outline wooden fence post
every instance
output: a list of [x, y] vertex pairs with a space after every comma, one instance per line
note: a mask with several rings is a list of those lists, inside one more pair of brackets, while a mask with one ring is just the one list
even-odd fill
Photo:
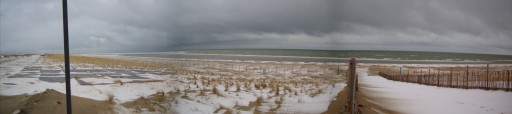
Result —
[[409, 71], [408, 69], [406, 77], [407, 82], [410, 82], [409, 75], [410, 72]]
[[[500, 73], [501, 74], [500, 77], [502, 80], [505, 80], [506, 73], [503, 69]], [[504, 83], [503, 82], [502, 87], [505, 87], [506, 89], [506, 83]]]
[[419, 80], [419, 84], [423, 84], [423, 74], [421, 73], [423, 73], [421, 69], [420, 71]]
[[427, 84], [428, 83], [429, 86], [431, 83], [431, 78], [430, 73], [430, 69], [428, 69], [428, 78], [427, 76], [428, 80]]
[[294, 67], [292, 66], [291, 70], [291, 74], [295, 73], [292, 71], [294, 71]]
[[452, 81], [453, 71], [453, 67], [451, 67], [450, 70], [449, 83], [449, 87], [452, 87]]
[[488, 90], [489, 86], [489, 64], [487, 64], [486, 71], [486, 87]]
[[266, 73], [267, 74], [271, 74], [270, 70], [270, 66], [267, 66]]
[[283, 75], [286, 75], [286, 67], [283, 67]]
[[337, 75], [340, 75], [340, 68], [339, 67], [341, 66], [337, 65]]
[[[413, 77], [417, 77], [416, 72], [417, 71], [413, 71]], [[412, 81], [416, 83], [417, 81], [417, 79], [415, 79]]]
[[[475, 72], [473, 72], [475, 71], [471, 72], [471, 76], [470, 76], [473, 80], [477, 80], [475, 78]], [[468, 82], [468, 87], [471, 88], [473, 87], [471, 86], [476, 84], [469, 85], [471, 83], [469, 83]]]
[[512, 86], [510, 84], [511, 81], [510, 72], [511, 71], [507, 70], [507, 76], [508, 80], [507, 84], [509, 92], [512, 88]]
[[315, 70], [315, 74], [319, 75], [317, 74], [319, 74], [318, 69], [318, 67], [316, 67]]
[[349, 106], [348, 108], [351, 113], [352, 114], [356, 114], [358, 112], [356, 103], [355, 99], [356, 95], [357, 81], [356, 83], [357, 79], [356, 70], [355, 66], [356, 66], [355, 58], [351, 58], [349, 61], [349, 70], [348, 68], [349, 74], [347, 75], [349, 80], [347, 80], [350, 88], [349, 101]]
[[467, 66], [466, 73], [466, 80], [465, 87], [468, 88], [469, 88], [468, 83], [469, 85], [469, 66]]
[[275, 73], [277, 76], [278, 72], [278, 67], [276, 65], [275, 70], [276, 68]]
[[455, 83], [455, 87], [459, 87], [460, 85], [460, 80], [459, 82], [461, 75], [461, 73], [460, 72], [456, 72], [454, 77], [455, 79], [454, 78]]
[[299, 69], [299, 75], [301, 75], [302, 65]]
[[[323, 75], [326, 75], [326, 69], [324, 67], [323, 71]], [[293, 72], [293, 71], [292, 70], [292, 72]]]
[[440, 75], [439, 77], [440, 73], [440, 68], [438, 68], [437, 73], [437, 79], [436, 77], [437, 81], [437, 85], [439, 88], [439, 84], [440, 78], [439, 80]]

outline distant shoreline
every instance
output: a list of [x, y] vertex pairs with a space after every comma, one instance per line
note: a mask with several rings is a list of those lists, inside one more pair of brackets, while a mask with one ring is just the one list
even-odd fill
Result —
[[337, 50], [297, 50], [271, 49], [267, 50], [261, 49], [236, 49], [222, 50], [211, 49], [207, 50], [191, 50], [183, 51], [163, 52], [141, 53], [119, 53], [114, 55], [126, 56], [147, 57], [167, 58], [201, 60], [223, 60], [230, 61], [228, 60], [241, 61], [269, 61], [292, 62], [310, 62], [333, 63], [345, 63], [350, 58], [354, 57], [358, 59], [360, 63], [372, 63], [395, 64], [512, 64], [512, 56], [504, 55], [473, 54], [437, 52], [423, 52], [401, 51], [371, 51], [367, 50], [363, 51], [353, 51], [345, 50], [341, 51]]

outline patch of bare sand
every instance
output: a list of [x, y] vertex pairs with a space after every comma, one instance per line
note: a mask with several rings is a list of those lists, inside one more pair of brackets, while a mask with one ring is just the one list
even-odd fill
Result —
[[328, 110], [322, 113], [323, 114], [336, 114], [349, 113], [347, 109], [348, 107], [348, 91], [348, 86], [347, 86], [340, 92], [338, 94], [336, 98], [336, 100], [331, 101], [331, 103], [329, 105]]
[[172, 110], [171, 110], [163, 104], [172, 104], [172, 102], [176, 99], [173, 99], [179, 95], [179, 94], [174, 93], [170, 93], [158, 92], [158, 93], [151, 95], [145, 98], [143, 97], [141, 97], [133, 101], [128, 102], [121, 104], [123, 106], [127, 108], [134, 109], [136, 113], [140, 113], [144, 111], [145, 110], [152, 112], [167, 113], [175, 114], [178, 113]]
[[[372, 101], [376, 100], [372, 98], [365, 95], [361, 92], [357, 92], [356, 95], [356, 101], [358, 105], [358, 109], [360, 114], [380, 114], [384, 113], [389, 114], [394, 114], [399, 112], [397, 112], [383, 108], [383, 107], [368, 101]], [[343, 91], [340, 92], [336, 98], [336, 100], [332, 101], [331, 102], [329, 106], [327, 111], [326, 111], [321, 114], [349, 114], [348, 107], [348, 97], [349, 91], [347, 87], [345, 87]]]
[[[27, 113], [56, 114], [66, 114], [66, 105], [65, 94], [59, 92], [51, 89], [48, 89], [44, 92], [33, 95], [1, 96], [0, 97], [0, 113], [5, 114], [9, 114], [15, 111], [19, 111], [19, 113]], [[73, 113], [78, 114], [110, 114], [115, 113], [112, 108], [114, 102], [104, 101], [98, 101], [90, 99], [72, 96], [72, 103]]]

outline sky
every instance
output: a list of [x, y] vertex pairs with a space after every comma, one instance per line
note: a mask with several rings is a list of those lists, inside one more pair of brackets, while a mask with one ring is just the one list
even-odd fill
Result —
[[[156, 52], [189, 49], [227, 49], [250, 48], [307, 49], [336, 50], [387, 50], [455, 52], [474, 53], [501, 54], [512, 55], [512, 0], [71, 0], [68, 1], [70, 44], [71, 53], [115, 53], [138, 52]], [[63, 53], [62, 5], [60, 0], [0, 0], [0, 54], [19, 53]]]

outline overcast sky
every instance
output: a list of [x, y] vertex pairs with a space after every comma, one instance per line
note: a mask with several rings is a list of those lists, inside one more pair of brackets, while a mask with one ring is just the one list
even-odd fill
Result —
[[[102, 53], [164, 51], [187, 49], [252, 48], [320, 49], [339, 50], [394, 50], [462, 52], [477, 53], [506, 54], [512, 55], [512, 0], [72, 0], [68, 1], [71, 53]], [[0, 0], [0, 53], [63, 53], [62, 16], [61, 0]]]

